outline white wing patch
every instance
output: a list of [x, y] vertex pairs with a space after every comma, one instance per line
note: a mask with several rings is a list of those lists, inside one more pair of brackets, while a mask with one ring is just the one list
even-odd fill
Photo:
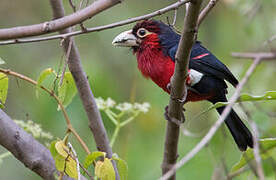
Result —
[[189, 79], [187, 83], [188, 83], [188, 85], [192, 86], [196, 84], [200, 81], [203, 76], [203, 74], [193, 69], [190, 69], [189, 74]]

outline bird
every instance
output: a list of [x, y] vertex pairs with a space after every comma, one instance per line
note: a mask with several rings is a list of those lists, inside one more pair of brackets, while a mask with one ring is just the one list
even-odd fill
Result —
[[[170, 80], [173, 75], [175, 66], [175, 56], [181, 36], [176, 32], [172, 26], [166, 24], [159, 20], [148, 19], [140, 21], [130, 30], [124, 31], [115, 37], [112, 42], [113, 46], [126, 47], [130, 47], [137, 60], [138, 68], [144, 77], [151, 80], [170, 95]], [[209, 50], [204, 47], [200, 41], [195, 41], [191, 50], [188, 69], [188, 75], [186, 79], [187, 92], [187, 96], [184, 103], [206, 100], [214, 104], [218, 102], [227, 102], [226, 93], [227, 95], [227, 85], [225, 81], [227, 81], [235, 87], [238, 85], [238, 81], [228, 68], [214, 55]], [[253, 148], [253, 138], [251, 132], [241, 120], [235, 111], [232, 109], [227, 117], [226, 116], [225, 122], [238, 147], [241, 151], [245, 151], [248, 147]], [[221, 115], [225, 107], [220, 107], [215, 110]]]

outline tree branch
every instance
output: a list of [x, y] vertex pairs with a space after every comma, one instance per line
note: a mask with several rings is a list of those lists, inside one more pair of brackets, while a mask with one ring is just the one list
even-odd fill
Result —
[[157, 16], [159, 16], [169, 11], [174, 10], [186, 3], [190, 2], [190, 0], [179, 0], [179, 1], [166, 7], [148, 14], [124, 20], [110, 24], [96, 27], [90, 28], [86, 28], [86, 30], [84, 31], [77, 31], [65, 33], [57, 35], [49, 36], [45, 37], [22, 39], [17, 39], [6, 41], [4, 41], [0, 42], [0, 45], [7, 45], [12, 44], [27, 43], [36, 42], [52, 40], [57, 39], [64, 39], [73, 36], [84, 34], [88, 33], [101, 31], [109, 29], [116, 27], [122, 26], [128, 24], [138, 21], [151, 18]]
[[276, 53], [270, 52], [255, 52], [257, 53], [252, 52], [248, 52], [242, 53], [235, 52], [231, 54], [233, 55], [232, 56], [236, 58], [249, 59], [254, 59], [258, 57], [262, 59], [263, 60], [271, 60], [276, 58]]
[[[73, 127], [70, 120], [68, 115], [65, 109], [65, 108], [60, 100], [57, 96], [52, 90], [48, 89], [41, 85], [39, 87], [46, 92], [55, 99], [55, 100], [59, 106], [61, 110], [66, 121], [67, 127], [67, 131], [69, 131], [73, 133], [73, 134], [82, 146], [84, 150], [85, 150], [87, 154], [90, 154], [90, 152], [86, 144], [85, 143]], [[30, 83], [36, 86], [37, 84], [37, 82], [32, 79], [28, 77], [13, 71], [5, 69], [0, 68], [0, 72], [5, 74], [8, 75], [13, 76], [17, 78], [21, 79]]]
[[[66, 38], [63, 44], [65, 54], [69, 46], [70, 40], [72, 41], [71, 49], [69, 57], [68, 62], [69, 69], [73, 76], [82, 102], [90, 123], [89, 126], [93, 134], [95, 142], [99, 151], [103, 151], [107, 153], [107, 157], [110, 158], [112, 157], [112, 150], [109, 144], [109, 140], [107, 135], [106, 130], [103, 124], [100, 113], [98, 109], [92, 92], [87, 78], [86, 74], [82, 68], [80, 55], [77, 47], [73, 38]], [[54, 18], [58, 18], [63, 17], [65, 13], [63, 7], [62, 0], [50, 0], [51, 6], [53, 10], [53, 14]], [[68, 33], [72, 30], [70, 28], [60, 31], [60, 33]], [[113, 162], [114, 169], [118, 178], [118, 173], [115, 162]]]
[[[0, 144], [13, 154], [16, 158], [20, 161], [28, 168], [33, 171], [44, 179], [47, 180], [55, 180], [54, 173], [57, 172], [54, 161], [48, 149], [41, 144], [30, 135], [20, 128], [5, 112], [0, 109]], [[63, 180], [68, 179], [72, 179], [64, 176]], [[83, 180], [87, 179], [82, 176], [81, 179]]]
[[[196, 31], [195, 30], [201, 3], [201, 0], [194, 0], [189, 3], [188, 11], [184, 19], [184, 26], [175, 59], [175, 69], [174, 74], [171, 80], [171, 89], [169, 106], [168, 113], [169, 117], [173, 118], [178, 120], [181, 119], [182, 107], [183, 103], [179, 103], [179, 100], [185, 100], [187, 92], [185, 85], [185, 83], [190, 55], [190, 53], [193, 43], [194, 45]], [[179, 134], [179, 126], [172, 122], [168, 121], [167, 123], [165, 144], [164, 153], [164, 158], [162, 164], [162, 174], [166, 174], [176, 162], [178, 154], [177, 155], [177, 150]], [[175, 174], [173, 173], [171, 179], [175, 179]]]
[[46, 33], [55, 32], [66, 28], [80, 23], [107, 9], [121, 2], [120, 0], [97, 0], [89, 6], [77, 12], [59, 19], [54, 20], [38, 24], [32, 25], [9, 28], [0, 29], [0, 40], [14, 39], [24, 37], [46, 34]]
[[219, 118], [216, 122], [211, 128], [208, 132], [196, 146], [184, 157], [176, 164], [172, 167], [170, 171], [169, 171], [163, 176], [158, 180], [165, 180], [174, 175], [175, 171], [181, 167], [185, 164], [197, 154], [211, 139], [224, 121], [230, 112], [233, 106], [238, 99], [241, 91], [244, 86], [255, 69], [260, 62], [262, 58], [256, 57], [254, 61], [247, 71], [245, 75], [238, 85], [236, 90], [232, 97], [230, 98], [229, 103], [225, 108], [223, 112]]
[[219, 0], [210, 0], [206, 7], [202, 10], [200, 14], [198, 19], [197, 26], [199, 27], [200, 25], [211, 10], [216, 4]]

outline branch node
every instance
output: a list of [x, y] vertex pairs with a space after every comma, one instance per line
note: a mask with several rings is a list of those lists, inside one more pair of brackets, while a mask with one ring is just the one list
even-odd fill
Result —
[[88, 30], [84, 25], [83, 23], [80, 23], [80, 27], [82, 32], [88, 32]]
[[50, 32], [50, 22], [45, 22], [43, 25], [43, 29], [42, 27], [43, 32]]

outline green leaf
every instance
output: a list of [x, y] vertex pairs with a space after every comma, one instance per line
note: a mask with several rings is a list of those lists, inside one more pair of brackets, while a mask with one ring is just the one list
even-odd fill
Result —
[[119, 174], [121, 180], [127, 180], [128, 176], [128, 167], [126, 161], [122, 159], [117, 156], [115, 156], [113, 155], [112, 159], [116, 161], [117, 167]]
[[0, 56], [0, 65], [5, 64], [6, 63]]
[[9, 81], [7, 75], [3, 73], [0, 73], [0, 108], [4, 108], [4, 105], [6, 101], [8, 89], [8, 83]]
[[276, 91], [267, 91], [264, 95], [260, 96], [254, 96], [247, 94], [243, 94], [240, 96], [238, 101], [240, 102], [247, 101], [263, 101], [272, 100], [276, 100]]
[[103, 162], [101, 161], [97, 161], [95, 168], [95, 175], [102, 180], [115, 180], [116, 176], [115, 177], [115, 172], [112, 164], [111, 159], [106, 158], [105, 157]]
[[95, 152], [90, 153], [92, 154], [87, 155], [85, 159], [83, 165], [85, 169], [86, 167], [86, 169], [99, 157], [105, 157], [106, 153], [104, 152], [99, 151], [95, 151]]
[[[276, 100], [276, 91], [267, 91], [264, 95], [260, 96], [255, 96], [247, 94], [244, 94], [240, 95], [239, 99], [235, 102], [239, 102], [254, 101], [265, 101]], [[196, 116], [194, 119], [196, 119], [204, 114], [209, 111], [213, 109], [219, 108], [220, 107], [225, 106], [229, 104], [229, 102], [217, 102], [217, 103], [209, 107], [209, 108], [197, 115]]]
[[[262, 159], [263, 160], [264, 160], [270, 157], [272, 152], [276, 146], [276, 138], [265, 138], [267, 139], [262, 139], [259, 141], [260, 149], [260, 155]], [[234, 172], [245, 166], [250, 160], [254, 159], [254, 154], [253, 149], [249, 148], [242, 154], [242, 155], [239, 162], [233, 166], [231, 172]]]
[[[76, 88], [74, 80], [70, 72], [66, 72], [64, 76], [63, 82], [61, 86], [59, 86], [58, 91], [58, 96], [64, 106], [65, 107], [66, 107], [71, 103], [73, 98], [76, 94], [77, 92], [77, 88]], [[59, 108], [58, 109], [59, 111]]]
[[40, 74], [37, 80], [37, 84], [36, 87], [37, 87], [36, 92], [36, 96], [38, 99], [39, 95], [39, 90], [41, 85], [48, 76], [52, 74], [55, 74], [55, 72], [52, 68], [48, 68], [44, 70], [43, 70]]
[[54, 141], [52, 142], [50, 147], [50, 151], [55, 161], [55, 163], [57, 170], [61, 172], [65, 172], [68, 176], [74, 178], [74, 179], [78, 179], [78, 170], [77, 165], [78, 167], [76, 160], [71, 157], [68, 153], [69, 152], [70, 152], [69, 148], [66, 146], [62, 140], [58, 140], [60, 141]]
[[50, 145], [50, 148], [49, 149], [54, 159], [58, 154], [57, 150], [56, 152], [55, 144], [59, 141], [56, 140], [54, 141], [52, 141]]

